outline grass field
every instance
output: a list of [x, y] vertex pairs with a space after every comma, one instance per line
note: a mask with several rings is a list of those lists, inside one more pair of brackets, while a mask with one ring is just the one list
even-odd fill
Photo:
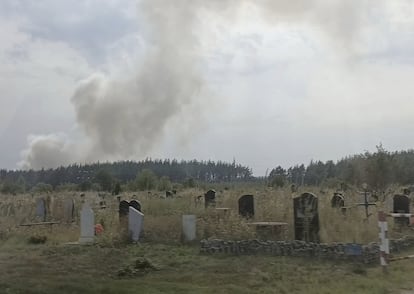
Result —
[[[316, 293], [414, 293], [414, 262], [407, 260], [392, 264], [388, 275], [383, 274], [379, 266], [364, 266], [346, 263], [337, 263], [313, 259], [261, 256], [226, 256], [222, 255], [208, 256], [198, 254], [198, 246], [169, 245], [144, 243], [139, 245], [130, 245], [119, 248], [108, 248], [96, 246], [61, 245], [57, 246], [43, 245], [17, 245], [11, 240], [0, 245], [0, 293], [25, 293], [29, 294], [42, 293], [122, 293]], [[147, 259], [155, 267], [145, 272], [127, 271], [134, 266], [136, 259]]]
[[[288, 223], [288, 239], [293, 239], [293, 221], [292, 194], [284, 189], [254, 188], [219, 190], [217, 207], [229, 207], [232, 214], [223, 220], [214, 209], [205, 210], [203, 205], [195, 205], [194, 196], [200, 195], [204, 191], [193, 189], [180, 191], [175, 199], [161, 199], [157, 197], [147, 197], [147, 192], [122, 194], [123, 199], [140, 199], [145, 214], [143, 239], [140, 245], [126, 245], [120, 233], [121, 229], [118, 218], [116, 198], [109, 195], [105, 198], [107, 206], [106, 210], [100, 210], [97, 204], [100, 200], [96, 192], [88, 192], [84, 198], [94, 207], [96, 222], [104, 223], [105, 231], [94, 246], [64, 245], [68, 242], [78, 241], [79, 236], [79, 214], [73, 224], [61, 224], [50, 227], [18, 227], [21, 223], [34, 221], [35, 199], [43, 195], [20, 195], [12, 196], [0, 195], [0, 293], [319, 293], [414, 293], [414, 265], [412, 260], [399, 261], [391, 265], [389, 275], [384, 276], [377, 265], [366, 266], [322, 260], [287, 257], [255, 256], [200, 255], [198, 243], [186, 246], [180, 244], [182, 214], [197, 214], [197, 238], [221, 238], [235, 240], [254, 238], [255, 234], [245, 220], [237, 216], [237, 198], [244, 194], [253, 194], [255, 198], [255, 221], [284, 221]], [[312, 192], [319, 196], [320, 234], [322, 242], [351, 242], [366, 243], [378, 240], [376, 211], [386, 208], [387, 203], [378, 203], [378, 207], [371, 208], [372, 217], [366, 221], [363, 208], [354, 208], [344, 216], [338, 210], [330, 208], [330, 201], [333, 191], [313, 188]], [[78, 193], [71, 192], [62, 192], [51, 195], [49, 220], [60, 221], [63, 198], [73, 197], [79, 210], [82, 201]], [[28, 239], [33, 236], [46, 236], [46, 244], [30, 245]], [[398, 237], [406, 233], [393, 230], [391, 221], [390, 237]], [[348, 194], [347, 204], [358, 201], [358, 195]]]

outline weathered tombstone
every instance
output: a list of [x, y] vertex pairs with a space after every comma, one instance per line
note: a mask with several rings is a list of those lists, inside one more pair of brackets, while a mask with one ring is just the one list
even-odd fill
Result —
[[129, 202], [129, 206], [130, 206], [134, 208], [140, 212], [142, 212], [141, 207], [141, 206], [140, 202], [136, 200], [133, 200]]
[[64, 200], [63, 210], [64, 222], [69, 223], [71, 223], [74, 219], [74, 212], [75, 208], [74, 200], [70, 198], [68, 198]]
[[196, 239], [196, 216], [194, 215], [183, 215], [182, 218], [182, 232], [183, 240], [186, 241], [192, 241]]
[[94, 242], [95, 229], [94, 218], [94, 213], [89, 204], [85, 203], [82, 208], [81, 213], [80, 219], [81, 227], [81, 235], [79, 241], [79, 243], [83, 244], [92, 243]]
[[335, 192], [331, 200], [331, 204], [332, 208], [341, 208], [345, 206], [345, 202], [342, 193], [338, 192]]
[[46, 202], [44, 198], [38, 198], [36, 204], [36, 217], [38, 217], [42, 220], [40, 221], [46, 221], [47, 212], [46, 207]]
[[318, 202], [318, 198], [314, 194], [310, 193], [304, 193], [294, 199], [294, 218], [295, 240], [302, 240], [308, 242], [319, 242], [319, 225]]
[[216, 191], [214, 190], [208, 190], [204, 195], [205, 204], [205, 208], [211, 207], [215, 207], [216, 205], [216, 201], [215, 199], [216, 195]]
[[127, 216], [129, 212], [129, 202], [124, 200], [122, 200], [119, 204], [119, 217], [121, 218]]
[[239, 210], [239, 215], [246, 218], [250, 218], [254, 217], [254, 199], [253, 195], [243, 195], [243, 196], [239, 198], [238, 202]]
[[128, 230], [130, 238], [133, 242], [138, 242], [142, 231], [144, 214], [137, 210], [133, 207], [129, 205], [128, 224]]
[[[393, 213], [410, 213], [410, 198], [406, 195], [396, 194], [398, 195], [394, 195], [393, 200]], [[410, 223], [410, 219], [405, 217], [397, 217], [395, 218], [394, 219], [395, 223], [403, 226], [405, 225], [409, 225]]]

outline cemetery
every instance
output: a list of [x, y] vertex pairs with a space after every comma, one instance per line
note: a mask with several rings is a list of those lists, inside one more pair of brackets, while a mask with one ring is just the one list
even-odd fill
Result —
[[[372, 201], [367, 191], [349, 192], [334, 190], [325, 190], [315, 187], [300, 187], [294, 190], [262, 187], [252, 190], [238, 189], [214, 190], [186, 189], [177, 191], [175, 197], [165, 197], [160, 193], [147, 191], [121, 194], [117, 197], [93, 192], [80, 193], [72, 192], [7, 196], [1, 194], [0, 211], [0, 248], [11, 248], [9, 244], [17, 242], [23, 246], [36, 246], [29, 243], [44, 244], [45, 248], [70, 252], [78, 249], [81, 255], [87, 252], [93, 256], [103, 250], [108, 254], [114, 250], [129, 260], [139, 252], [144, 257], [152, 254], [154, 248], [166, 246], [170, 252], [184, 250], [189, 257], [219, 263], [223, 256], [234, 261], [255, 258], [265, 263], [266, 258], [273, 258], [287, 267], [302, 263], [319, 264], [341, 262], [343, 268], [360, 266], [377, 273], [381, 274], [380, 259], [385, 243], [387, 251], [387, 261], [405, 259], [414, 248], [414, 235], [411, 225], [413, 220], [409, 217], [413, 203], [410, 195], [396, 193], [386, 197], [385, 201]], [[142, 275], [162, 275], [162, 266], [149, 264], [149, 271], [136, 269], [133, 263], [111, 272], [114, 276], [119, 271], [122, 277], [136, 278]], [[388, 215], [388, 242], [384, 243], [379, 239], [378, 214], [381, 210]], [[194, 197], [204, 193], [204, 206], [194, 202]], [[122, 259], [112, 262], [122, 267]], [[144, 261], [148, 263], [161, 257], [155, 257]], [[43, 247], [27, 247], [42, 251]], [[391, 273], [394, 267], [392, 263], [388, 268]]]

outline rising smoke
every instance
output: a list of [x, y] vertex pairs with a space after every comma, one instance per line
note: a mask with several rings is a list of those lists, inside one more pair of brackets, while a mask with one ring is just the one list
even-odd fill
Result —
[[264, 19], [271, 24], [282, 22], [292, 22], [296, 24], [310, 24], [330, 35], [332, 40], [341, 39], [341, 44], [350, 44], [359, 27], [364, 22], [363, 7], [369, 0], [346, 1], [340, 0], [298, 0], [294, 1], [276, 0], [209, 0], [141, 0], [138, 5], [138, 11], [141, 28], [148, 47], [142, 62], [137, 62], [136, 70], [124, 75], [108, 73], [96, 73], [80, 83], [71, 99], [76, 113], [77, 125], [87, 138], [81, 142], [71, 143], [56, 135], [38, 136], [31, 136], [28, 142], [29, 146], [22, 154], [23, 159], [20, 165], [27, 168], [53, 167], [71, 162], [123, 159], [133, 156], [138, 157], [147, 156], [155, 145], [162, 139], [166, 127], [172, 119], [180, 118], [182, 124], [197, 127], [194, 121], [188, 122], [184, 112], [196, 102], [200, 89], [205, 86], [200, 68], [203, 62], [199, 42], [204, 37], [197, 34], [201, 26], [207, 24], [203, 18], [206, 14], [228, 18], [237, 19], [240, 11], [253, 8], [260, 10]]

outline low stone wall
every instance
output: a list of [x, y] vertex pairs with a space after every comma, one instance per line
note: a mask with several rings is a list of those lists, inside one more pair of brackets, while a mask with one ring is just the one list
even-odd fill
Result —
[[[255, 240], [229, 241], [218, 239], [212, 239], [210, 240], [202, 240], [200, 252], [206, 254], [223, 253], [237, 255], [245, 255], [264, 254], [276, 256], [295, 256], [306, 257], [323, 258], [333, 260], [344, 260], [368, 263], [379, 262], [379, 245], [375, 241], [366, 245], [362, 245], [359, 253], [353, 252], [352, 247], [354, 245], [347, 243], [309, 243], [297, 240], [291, 241], [265, 241]], [[391, 253], [395, 253], [410, 247], [414, 247], [414, 237], [404, 237], [400, 239], [390, 240], [390, 249]]]

